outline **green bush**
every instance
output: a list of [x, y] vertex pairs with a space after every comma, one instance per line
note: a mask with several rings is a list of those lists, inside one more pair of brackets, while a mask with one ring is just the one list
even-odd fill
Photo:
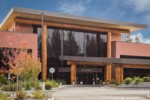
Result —
[[45, 95], [45, 94], [38, 91], [35, 91], [33, 94], [33, 98], [36, 99], [44, 99], [48, 97]]
[[114, 80], [113, 78], [110, 82], [110, 84], [116, 84], [115, 78]]
[[146, 82], [150, 82], [150, 77], [143, 77], [143, 81]]
[[17, 89], [17, 85], [16, 84], [13, 84], [9, 85], [3, 85], [1, 89], [4, 91], [16, 91]]
[[2, 75], [0, 75], [0, 86], [7, 83], [8, 81], [8, 79]]
[[0, 100], [14, 100], [10, 98], [7, 98], [10, 96], [7, 94], [3, 94], [5, 93], [0, 92]]
[[26, 92], [24, 92], [20, 91], [16, 93], [17, 100], [18, 99], [26, 99], [27, 97], [27, 96]]
[[143, 79], [139, 77], [134, 77], [134, 84], [138, 84], [139, 82], [143, 82]]
[[26, 85], [26, 90], [31, 90], [31, 86], [28, 82]]
[[133, 82], [133, 79], [129, 77], [125, 78], [124, 82], [125, 84], [129, 84]]
[[56, 81], [52, 80], [54, 81], [50, 80], [48, 80], [44, 83], [47, 84], [48, 84], [53, 87], [59, 87], [59, 85]]
[[36, 85], [35, 88], [35, 90], [42, 90], [42, 87], [40, 85]]
[[34, 88], [35, 86], [39, 86], [39, 81], [30, 81], [30, 86]]
[[46, 82], [45, 85], [45, 89], [47, 90], [51, 90], [52, 86], [51, 86], [50, 82]]

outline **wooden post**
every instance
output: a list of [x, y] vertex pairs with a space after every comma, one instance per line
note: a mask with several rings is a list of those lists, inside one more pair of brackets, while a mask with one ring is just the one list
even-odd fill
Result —
[[111, 32], [108, 32], [107, 35], [107, 58], [111, 58]]
[[123, 67], [119, 66], [117, 66], [116, 69], [116, 80], [117, 84], [121, 84], [123, 81]]
[[111, 64], [107, 64], [105, 68], [105, 82], [107, 83], [111, 81]]
[[116, 78], [116, 83], [119, 84], [120, 84], [120, 71], [119, 66], [117, 66], [115, 67], [116, 71], [116, 76], [115, 74]]
[[120, 83], [123, 83], [124, 77], [123, 67], [120, 67]]
[[[111, 58], [111, 32], [108, 32], [107, 35], [107, 58]], [[111, 70], [112, 72], [111, 64], [107, 64], [105, 70], [105, 82], [111, 81]]]
[[47, 25], [43, 25], [42, 36], [42, 75], [43, 81], [46, 81], [47, 77], [47, 41], [46, 43], [47, 39]]
[[76, 84], [76, 66], [77, 65], [73, 64], [71, 66], [71, 84]]

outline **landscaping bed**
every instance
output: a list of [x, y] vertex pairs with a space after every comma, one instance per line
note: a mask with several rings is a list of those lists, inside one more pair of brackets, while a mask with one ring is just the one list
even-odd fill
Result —
[[150, 88], [150, 82], [141, 82], [137, 84], [132, 83], [130, 84], [122, 84], [116, 87], [123, 88]]

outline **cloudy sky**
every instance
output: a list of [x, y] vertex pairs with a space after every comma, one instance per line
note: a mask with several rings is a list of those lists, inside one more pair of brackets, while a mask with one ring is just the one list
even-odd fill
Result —
[[107, 19], [118, 20], [128, 22], [132, 22], [136, 23], [147, 24], [148, 26], [148, 28], [144, 30], [133, 32], [132, 35], [133, 39], [136, 36], [140, 37], [142, 41], [146, 43], [150, 43], [150, 0], [0, 0], [0, 24], [8, 12], [13, 6], [18, 7], [29, 8], [43, 10], [47, 10], [53, 12], [58, 12], [72, 14], [90, 17], [97, 18], [103, 18]]

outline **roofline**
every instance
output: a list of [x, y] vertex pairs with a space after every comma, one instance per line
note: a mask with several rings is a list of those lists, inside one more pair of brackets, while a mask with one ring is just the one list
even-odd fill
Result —
[[5, 23], [8, 18], [12, 13], [14, 11], [14, 7], [13, 6], [6, 16], [0, 25], [0, 29], [4, 23]]
[[[93, 18], [81, 16], [74, 15], [61, 13], [51, 12], [43, 10], [36, 10], [32, 9], [24, 8], [13, 7], [9, 12], [0, 25], [1, 25], [0, 28], [3, 26], [12, 13], [15, 12], [23, 13], [32, 14], [39, 15], [43, 12], [45, 16], [50, 17], [50, 16], [53, 17], [64, 18], [72, 20], [80, 20], [89, 22], [100, 23], [114, 25], [127, 26], [132, 27], [136, 27], [140, 29], [138, 30], [142, 29], [147, 28], [147, 25], [145, 24], [140, 24], [128, 22], [124, 22], [113, 20], [104, 19], [100, 18]], [[132, 31], [131, 29], [130, 31]]]

